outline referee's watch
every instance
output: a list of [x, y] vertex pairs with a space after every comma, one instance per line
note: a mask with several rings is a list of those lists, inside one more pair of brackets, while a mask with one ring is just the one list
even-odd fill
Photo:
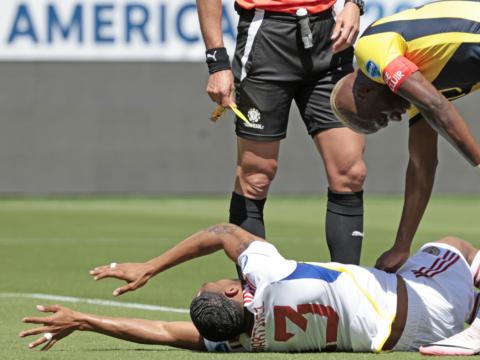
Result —
[[361, 17], [364, 13], [365, 8], [365, 4], [363, 0], [345, 0], [345, 4], [349, 3], [353, 3], [353, 4], [357, 5], [360, 11], [360, 13]]

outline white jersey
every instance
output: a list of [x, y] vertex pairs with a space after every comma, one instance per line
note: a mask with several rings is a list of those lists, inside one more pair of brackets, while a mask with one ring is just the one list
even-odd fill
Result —
[[254, 325], [249, 342], [241, 341], [248, 351], [292, 352], [332, 350], [351, 351], [368, 351], [379, 352], [390, 334], [392, 322], [396, 313], [396, 276], [373, 269], [335, 263], [303, 263], [284, 259], [272, 244], [255, 240], [238, 258], [247, 286], [244, 298], [246, 308], [254, 314]]

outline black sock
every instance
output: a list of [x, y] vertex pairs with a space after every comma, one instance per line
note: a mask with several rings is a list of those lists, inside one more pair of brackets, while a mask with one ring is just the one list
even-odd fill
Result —
[[234, 192], [232, 194], [230, 205], [230, 213], [229, 222], [239, 226], [245, 230], [261, 238], [265, 238], [265, 229], [263, 219], [263, 210], [266, 199], [256, 200], [249, 199]]
[[[232, 195], [230, 205], [230, 213], [229, 222], [239, 226], [245, 230], [261, 238], [265, 238], [265, 229], [263, 219], [263, 210], [266, 199], [258, 200], [252, 200], [233, 192]], [[241, 269], [237, 264], [236, 268], [239, 279], [243, 282], [243, 277]]]
[[328, 190], [328, 199], [326, 221], [326, 237], [332, 261], [348, 264], [359, 264], [363, 237], [363, 191], [352, 193], [339, 193]]

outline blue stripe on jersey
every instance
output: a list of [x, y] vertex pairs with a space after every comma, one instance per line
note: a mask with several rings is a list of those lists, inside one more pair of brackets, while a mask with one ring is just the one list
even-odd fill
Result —
[[329, 283], [333, 282], [337, 279], [341, 272], [317, 266], [311, 264], [301, 263], [297, 263], [297, 266], [294, 272], [282, 280], [307, 279], [316, 279], [323, 280]]
[[377, 25], [373, 24], [362, 33], [362, 37], [380, 33], [391, 32], [399, 33], [406, 41], [409, 41], [426, 36], [452, 32], [456, 32], [474, 34], [480, 34], [480, 23], [472, 20], [460, 18], [434, 18], [406, 20], [400, 20], [392, 21]]

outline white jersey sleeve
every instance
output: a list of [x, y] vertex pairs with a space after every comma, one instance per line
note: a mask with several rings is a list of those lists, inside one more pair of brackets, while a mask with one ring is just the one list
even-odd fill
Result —
[[[294, 271], [297, 263], [294, 261], [285, 259], [272, 244], [262, 241], [254, 241], [249, 246], [238, 258], [238, 263], [241, 268], [243, 276], [248, 286], [255, 294], [255, 299], [261, 299], [263, 291], [267, 286], [286, 277]], [[244, 305], [252, 312], [254, 304]]]

